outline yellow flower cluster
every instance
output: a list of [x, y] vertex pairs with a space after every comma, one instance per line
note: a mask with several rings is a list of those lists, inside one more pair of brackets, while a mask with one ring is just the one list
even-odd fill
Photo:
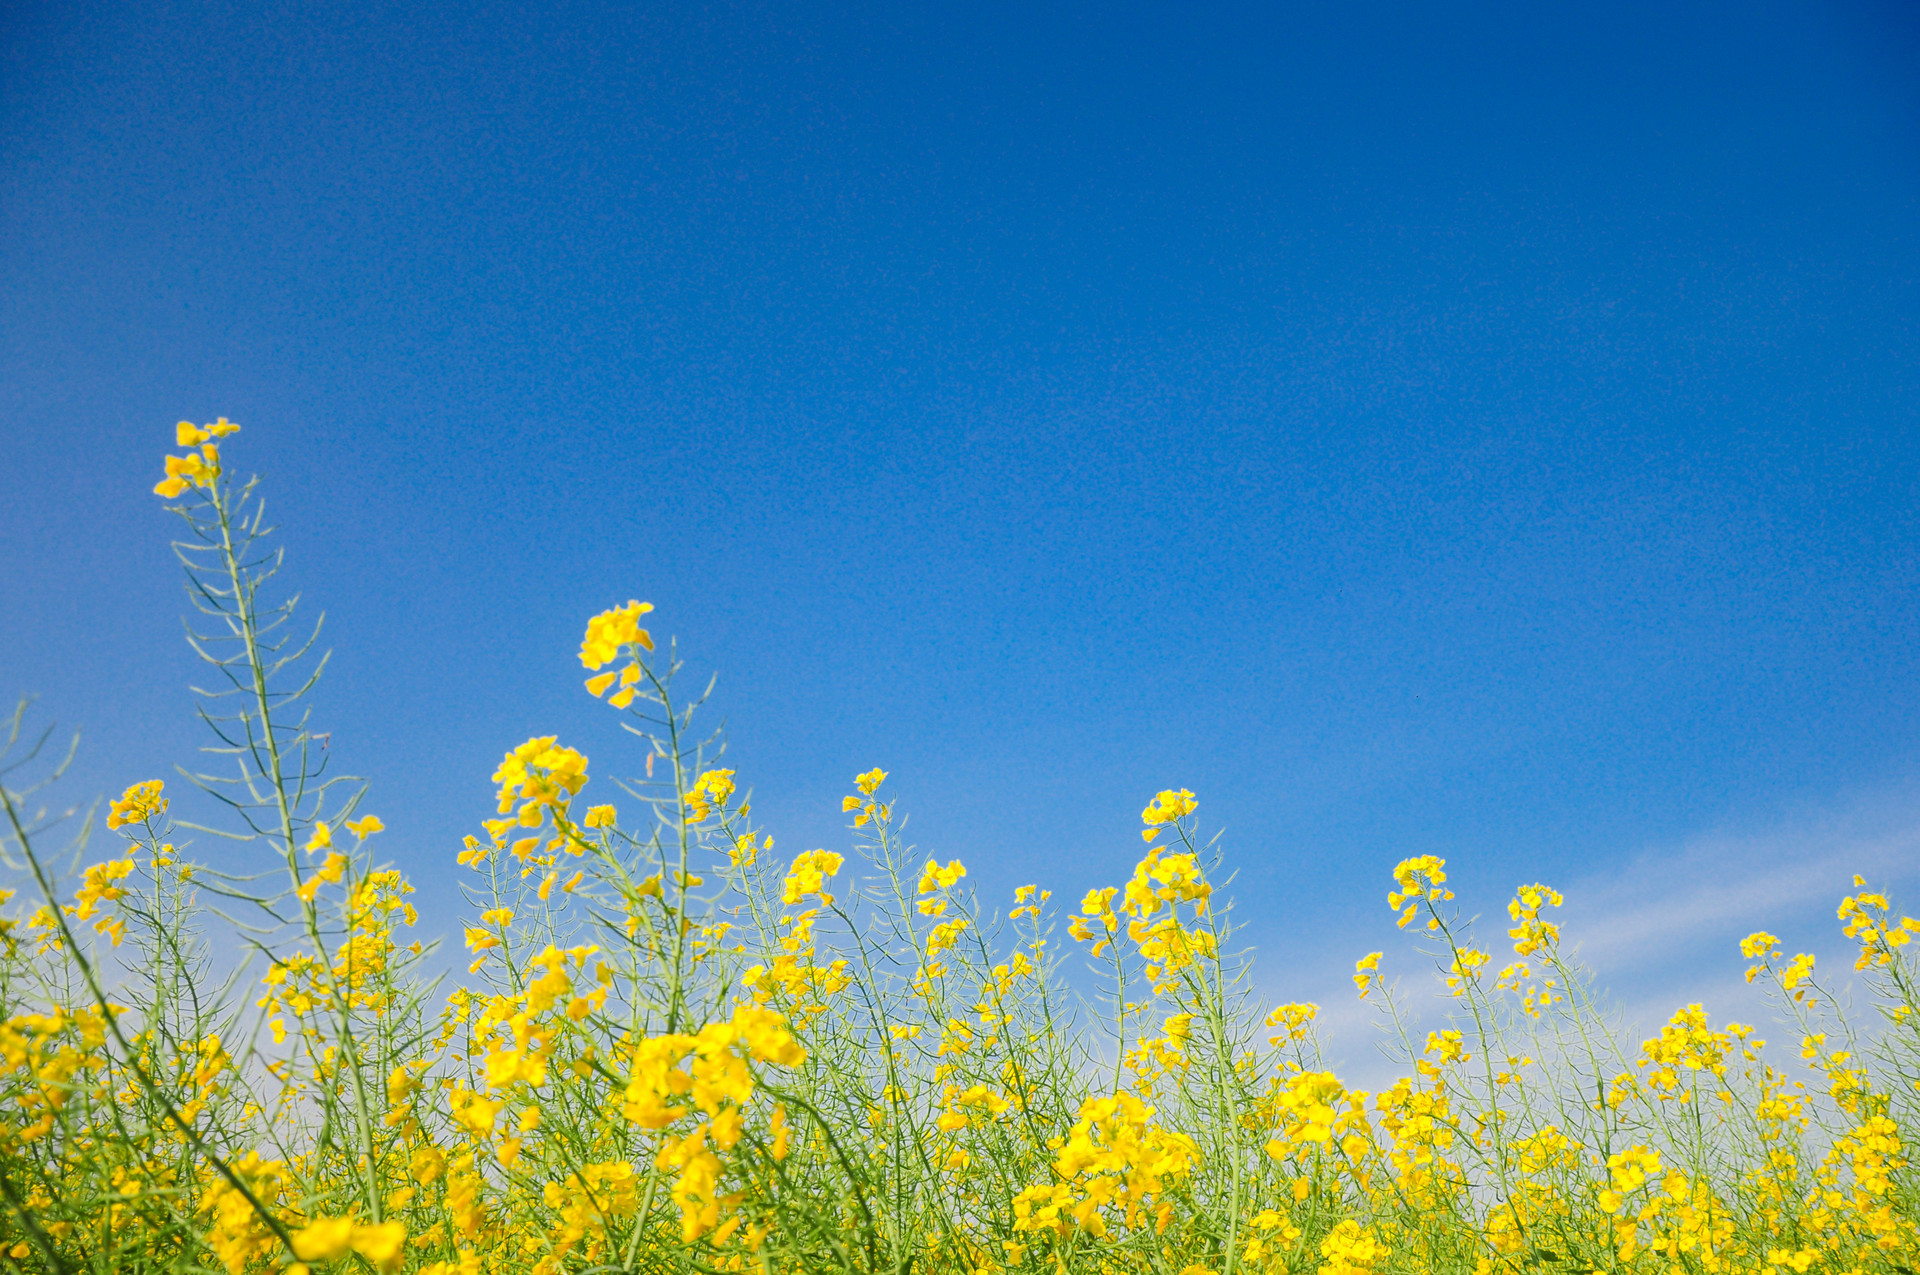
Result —
[[364, 1224], [351, 1217], [319, 1218], [292, 1235], [292, 1247], [300, 1262], [286, 1268], [291, 1275], [304, 1275], [300, 1263], [333, 1262], [357, 1253], [384, 1275], [399, 1270], [403, 1259], [407, 1228], [400, 1222]]
[[1125, 1092], [1085, 1101], [1052, 1164], [1055, 1182], [1030, 1186], [1013, 1198], [1014, 1232], [1050, 1231], [1064, 1238], [1074, 1226], [1096, 1237], [1106, 1236], [1113, 1227], [1137, 1229], [1150, 1220], [1156, 1231], [1164, 1231], [1173, 1217], [1174, 1205], [1165, 1198], [1170, 1187], [1186, 1178], [1198, 1152], [1191, 1138], [1164, 1129], [1153, 1121], [1155, 1110], [1133, 1094]]
[[564, 815], [568, 803], [586, 781], [587, 759], [576, 750], [556, 744], [556, 737], [549, 736], [530, 739], [507, 754], [491, 778], [498, 787], [497, 800], [499, 814], [515, 813], [518, 825], [528, 828], [540, 827], [548, 810]]
[[109, 814], [105, 824], [111, 831], [129, 825], [149, 822], [167, 811], [168, 803], [163, 794], [163, 782], [158, 780], [137, 783], [127, 788], [120, 798], [109, 803]]
[[[721, 1243], [741, 1221], [738, 1215], [726, 1217], [733, 1204], [718, 1190], [723, 1170], [721, 1155], [734, 1149], [746, 1130], [744, 1110], [756, 1087], [748, 1065], [749, 1059], [792, 1068], [807, 1058], [781, 1015], [756, 1005], [737, 1006], [728, 1022], [710, 1024], [694, 1035], [668, 1034], [643, 1040], [634, 1047], [632, 1068], [620, 1112], [637, 1128], [665, 1130], [689, 1114], [688, 1102], [703, 1117], [692, 1130], [663, 1144], [656, 1159], [657, 1167], [672, 1174], [671, 1197], [681, 1213], [683, 1243], [727, 1229], [712, 1242]], [[782, 1141], [785, 1112], [775, 1107], [773, 1141]], [[780, 1152], [774, 1159], [784, 1159], [784, 1147], [769, 1147]]]
[[1192, 791], [1182, 790], [1165, 790], [1157, 794], [1142, 812], [1142, 820], [1147, 825], [1142, 831], [1142, 838], [1151, 843], [1167, 825], [1174, 824], [1197, 810], [1197, 802]]
[[843, 798], [842, 811], [855, 813], [854, 827], [863, 827], [872, 819], [877, 818], [884, 821], [890, 817], [889, 807], [871, 799], [888, 774], [878, 767], [855, 777], [855, 786], [861, 791], [859, 796], [849, 795]]
[[[1444, 888], [1447, 877], [1442, 860], [1430, 854], [1401, 861], [1393, 871], [1397, 889], [1388, 895], [1388, 906], [1399, 913], [1397, 924], [1402, 930], [1414, 919], [1424, 901], [1430, 912], [1455, 896]], [[1429, 916], [1428, 929], [1437, 930], [1441, 923], [1437, 913]]]
[[703, 772], [683, 800], [690, 820], [696, 823], [706, 820], [718, 809], [723, 809], [734, 791], [734, 771], [715, 769]]
[[[1915, 934], [1920, 934], [1920, 921], [1908, 916], [1894, 921], [1888, 899], [1880, 893], [1863, 892], [1844, 898], [1838, 908], [1838, 918], [1845, 923], [1844, 933], [1858, 942], [1860, 949], [1855, 968], [1861, 970], [1892, 965], [1898, 950], [1910, 942]], [[1855, 876], [1855, 887], [1865, 886], [1864, 878]]]
[[137, 867], [135, 860], [130, 856], [91, 865], [84, 870], [82, 883], [76, 894], [75, 902], [63, 910], [74, 919], [81, 921], [94, 920], [96, 932], [107, 934], [114, 946], [118, 946], [125, 934], [125, 923], [119, 917], [99, 916], [103, 906], [124, 897], [128, 892], [121, 884]]
[[166, 456], [164, 465], [165, 476], [153, 489], [155, 494], [171, 499], [179, 496], [190, 488], [204, 488], [212, 486], [221, 474], [218, 446], [211, 440], [237, 432], [240, 428], [223, 417], [214, 423], [198, 427], [189, 421], [179, 421], [176, 432], [176, 446], [199, 448], [182, 456]]
[[597, 698], [603, 696], [618, 681], [619, 689], [606, 701], [618, 708], [626, 708], [632, 701], [643, 673], [642, 652], [652, 652], [654, 645], [650, 633], [639, 625], [640, 617], [654, 610], [650, 603], [631, 600], [625, 606], [600, 613], [589, 620], [580, 653], [581, 663], [590, 671], [598, 670], [628, 654], [628, 662], [623, 668], [587, 679], [586, 687]]
[[824, 905], [830, 905], [836, 900], [824, 888], [826, 880], [837, 873], [844, 861], [843, 855], [818, 848], [796, 857], [789, 869], [784, 882], [781, 901], [784, 906], [795, 906], [810, 896], [817, 897]]

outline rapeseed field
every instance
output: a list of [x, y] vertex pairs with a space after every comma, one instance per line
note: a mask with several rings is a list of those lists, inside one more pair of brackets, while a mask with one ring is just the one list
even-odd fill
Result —
[[1836, 919], [1858, 950], [1850, 1017], [1813, 961], [1756, 932], [1740, 945], [1748, 979], [1767, 988], [1778, 1019], [1763, 1029], [1681, 1006], [1652, 1040], [1622, 1040], [1552, 919], [1563, 898], [1546, 884], [1520, 884], [1496, 933], [1478, 935], [1458, 916], [1441, 859], [1401, 862], [1384, 896], [1451, 1007], [1445, 1026], [1420, 1032], [1377, 952], [1356, 955], [1355, 988], [1394, 1028], [1404, 1075], [1372, 1093], [1350, 1088], [1321, 1057], [1314, 1004], [1259, 1004], [1194, 792], [1172, 787], [1148, 799], [1132, 876], [1060, 901], [1040, 882], [993, 901], [969, 891], [964, 864], [914, 858], [879, 767], [849, 778], [847, 850], [778, 851], [679, 679], [682, 664], [638, 600], [584, 620], [586, 692], [622, 718], [642, 781], [589, 797], [590, 759], [551, 735], [506, 749], [457, 861], [473, 911], [459, 938], [464, 979], [447, 991], [402, 873], [379, 866], [381, 822], [358, 785], [332, 777], [301, 702], [319, 674], [310, 630], [299, 626], [254, 483], [231, 479], [221, 451], [236, 425], [182, 423], [157, 490], [186, 521], [180, 552], [200, 615], [191, 645], [208, 666], [201, 704], [221, 766], [190, 780], [214, 796], [259, 871], [223, 874], [182, 854], [166, 781], [142, 779], [109, 804], [108, 848], [68, 881], [51, 874], [69, 830], [37, 811], [62, 762], [17, 714], [0, 776], [6, 855], [23, 877], [0, 919], [0, 1259], [13, 1271], [573, 1273], [624, 1271], [981, 1275], [1360, 1275], [1521, 1272], [1914, 1274], [1920, 1246], [1908, 1145], [1920, 1092], [1914, 920], [1857, 878]]

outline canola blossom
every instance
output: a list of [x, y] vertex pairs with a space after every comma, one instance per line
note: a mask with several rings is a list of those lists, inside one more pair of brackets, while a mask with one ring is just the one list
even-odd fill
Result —
[[[189, 525], [183, 552], [206, 623], [193, 640], [234, 693], [202, 703], [236, 772], [134, 782], [107, 804], [108, 851], [89, 846], [72, 876], [35, 792], [58, 776], [17, 716], [0, 768], [1, 847], [24, 875], [0, 890], [0, 1253], [10, 1270], [464, 1275], [629, 1272], [894, 1275], [1408, 1275], [1599, 1271], [1652, 1275], [1909, 1275], [1920, 1266], [1920, 1199], [1907, 1136], [1920, 1130], [1919, 922], [1856, 877], [1835, 917], [1853, 952], [1853, 1012], [1814, 958], [1756, 930], [1726, 960], [1772, 998], [1786, 1042], [1688, 1003], [1644, 1041], [1620, 1037], [1555, 920], [1564, 897], [1544, 882], [1519, 884], [1490, 935], [1462, 920], [1444, 860], [1413, 856], [1381, 876], [1386, 908], [1406, 947], [1351, 954], [1355, 992], [1389, 1027], [1399, 1075], [1373, 1092], [1351, 1087], [1320, 1051], [1320, 1005], [1257, 996], [1290, 980], [1245, 961], [1195, 793], [1172, 786], [1149, 796], [1125, 870], [1074, 887], [1070, 912], [1037, 882], [990, 901], [972, 890], [965, 864], [906, 843], [898, 779], [877, 766], [848, 778], [845, 846], [784, 853], [752, 813], [749, 788], [675, 687], [680, 658], [639, 625], [654, 608], [633, 600], [583, 622], [587, 693], [622, 714], [635, 751], [597, 762], [554, 734], [505, 747], [489, 780], [474, 779], [474, 832], [444, 851], [469, 904], [445, 983], [404, 874], [375, 857], [408, 826], [404, 802], [332, 777], [300, 699], [314, 678], [249, 485], [233, 481], [218, 447], [238, 426], [180, 424], [157, 491]], [[210, 806], [193, 782], [215, 793], [250, 863], [240, 875], [194, 863], [175, 805]], [[1426, 961], [1439, 1017], [1422, 1022], [1396, 971]]]

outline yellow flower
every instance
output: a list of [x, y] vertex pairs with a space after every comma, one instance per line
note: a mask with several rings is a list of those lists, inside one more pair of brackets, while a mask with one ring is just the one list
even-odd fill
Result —
[[1560, 907], [1564, 902], [1559, 892], [1545, 885], [1537, 883], [1521, 887], [1508, 905], [1509, 916], [1516, 924], [1507, 932], [1514, 943], [1515, 954], [1524, 957], [1529, 956], [1558, 941], [1559, 929], [1555, 923], [1542, 920], [1539, 914], [1543, 907]]
[[327, 883], [335, 883], [341, 880], [349, 863], [347, 856], [338, 852], [330, 852], [319, 869], [302, 884], [296, 892], [303, 901], [310, 902], [315, 898], [321, 885]]
[[[651, 651], [655, 648], [650, 634], [639, 626], [639, 618], [655, 609], [650, 603], [631, 600], [626, 606], [602, 612], [589, 620], [580, 653], [581, 662], [588, 670], [597, 670], [618, 658], [622, 648], [636, 646]], [[597, 697], [612, 683], [609, 679], [594, 693]]]
[[1479, 972], [1489, 960], [1489, 954], [1462, 944], [1450, 966], [1451, 972], [1446, 979], [1447, 987], [1456, 995], [1464, 995], [1467, 984], [1477, 979]]
[[1359, 990], [1360, 998], [1364, 999], [1369, 995], [1372, 984], [1378, 977], [1377, 972], [1384, 953], [1377, 951], [1364, 956], [1356, 963], [1354, 980]]
[[409, 1173], [413, 1180], [423, 1185], [430, 1185], [442, 1175], [446, 1166], [446, 1156], [440, 1149], [429, 1144], [424, 1144], [415, 1148], [411, 1154], [409, 1164]]
[[877, 767], [869, 771], [856, 776], [854, 782], [862, 794], [870, 797], [887, 777], [888, 773]]
[[349, 1241], [351, 1248], [379, 1271], [385, 1273], [396, 1271], [402, 1264], [407, 1233], [405, 1225], [397, 1220], [384, 1223], [354, 1226]]
[[449, 1103], [454, 1120], [477, 1138], [491, 1137], [499, 1112], [505, 1107], [505, 1100], [490, 1099], [479, 1093], [456, 1086]]
[[384, 830], [384, 825], [378, 817], [372, 815], [368, 815], [357, 821], [347, 821], [344, 826], [359, 839], [363, 840], [376, 833]]
[[227, 436], [238, 431], [240, 427], [221, 417], [216, 423], [201, 427], [195, 427], [191, 421], [178, 421], [176, 428], [176, 445], [182, 447], [191, 447], [205, 443], [213, 439]]
[[1165, 790], [1156, 795], [1142, 813], [1143, 822], [1148, 825], [1142, 832], [1143, 839], [1152, 842], [1164, 825], [1175, 822], [1197, 809], [1197, 802], [1191, 790], [1176, 790]]
[[1607, 1163], [1610, 1173], [1610, 1186], [1599, 1193], [1599, 1202], [1602, 1209], [1610, 1213], [1618, 1211], [1623, 1202], [1624, 1196], [1640, 1188], [1651, 1177], [1662, 1172], [1662, 1160], [1659, 1152], [1641, 1145], [1635, 1145], [1609, 1157]]
[[211, 486], [221, 474], [217, 445], [208, 440], [236, 432], [239, 427], [221, 418], [217, 423], [203, 427], [194, 427], [191, 422], [181, 421], [176, 428], [177, 445], [185, 447], [198, 445], [201, 451], [178, 457], [168, 455], [165, 459], [165, 478], [153, 488], [154, 493], [170, 499], [178, 496], [190, 487], [203, 488]]
[[969, 924], [965, 918], [957, 918], [935, 926], [928, 934], [926, 956], [930, 962], [942, 952], [951, 949]]
[[1187, 1176], [1199, 1153], [1193, 1139], [1153, 1123], [1154, 1110], [1131, 1093], [1123, 1093], [1085, 1100], [1067, 1137], [1054, 1141], [1058, 1151], [1052, 1168], [1057, 1182], [1029, 1187], [1014, 1198], [1015, 1232], [1051, 1232], [1065, 1237], [1075, 1226], [1098, 1238], [1109, 1232], [1109, 1209], [1131, 1223], [1145, 1209], [1162, 1229], [1170, 1215], [1164, 1197], [1170, 1185]]
[[704, 821], [717, 808], [724, 809], [727, 800], [735, 790], [733, 770], [716, 770], [704, 771], [684, 798], [688, 813], [689, 820], [696, 823]]
[[311, 1262], [324, 1262], [336, 1260], [350, 1253], [354, 1223], [351, 1217], [328, 1218], [322, 1217], [292, 1235], [294, 1252], [301, 1260]]
[[110, 802], [110, 811], [106, 822], [109, 829], [116, 829], [127, 825], [147, 822], [166, 811], [168, 804], [162, 795], [163, 781], [155, 780], [135, 784], [129, 787], [118, 800]]
[[924, 866], [917, 885], [918, 893], [923, 894], [950, 889], [968, 874], [962, 861], [955, 859], [943, 867], [930, 858]]
[[[1397, 924], [1404, 929], [1414, 918], [1418, 909], [1418, 900], [1425, 896], [1430, 906], [1453, 899], [1453, 893], [1442, 888], [1448, 877], [1444, 870], [1445, 861], [1435, 856], [1427, 855], [1400, 861], [1393, 872], [1398, 889], [1387, 897], [1390, 908], [1400, 911]], [[1540, 885], [1523, 889], [1551, 894], [1554, 905], [1558, 905], [1560, 897]], [[1430, 930], [1438, 927], [1439, 919], [1431, 916], [1427, 924]], [[1533, 914], [1537, 918], [1539, 903], [1533, 904]]]
[[587, 758], [570, 747], [558, 746], [554, 736], [531, 738], [506, 755], [491, 780], [498, 785], [497, 810], [500, 815], [514, 814], [520, 827], [539, 827], [547, 810], [563, 814], [572, 798], [587, 781]]
[[1287, 1003], [1277, 1007], [1265, 1018], [1266, 1026], [1281, 1029], [1279, 1034], [1270, 1038], [1270, 1043], [1277, 1045], [1306, 1038], [1317, 1015], [1319, 1006], [1312, 1003]]
[[798, 855], [790, 867], [785, 879], [782, 898], [784, 904], [790, 906], [800, 902], [809, 895], [817, 895], [824, 904], [832, 904], [835, 898], [823, 888], [826, 879], [837, 873], [844, 860], [842, 855], [821, 848]]
[[1325, 1261], [1318, 1269], [1320, 1275], [1357, 1275], [1375, 1270], [1375, 1263], [1385, 1258], [1388, 1253], [1387, 1247], [1370, 1228], [1364, 1228], [1354, 1219], [1344, 1219], [1336, 1225], [1321, 1243], [1320, 1252]]
[[[1124, 889], [1121, 910], [1143, 921], [1155, 914], [1161, 906], [1196, 901], [1201, 912], [1205, 911], [1213, 888], [1204, 878], [1195, 856], [1190, 853], [1166, 855], [1156, 846], [1137, 864], [1133, 877]], [[1083, 910], [1090, 910], [1092, 898], [1083, 901]]]

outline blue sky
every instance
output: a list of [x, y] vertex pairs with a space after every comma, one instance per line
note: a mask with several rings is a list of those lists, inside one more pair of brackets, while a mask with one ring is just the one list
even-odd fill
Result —
[[0, 78], [0, 415], [12, 440], [0, 681], [86, 733], [76, 797], [167, 772], [196, 745], [169, 523], [148, 491], [176, 418], [239, 420], [231, 463], [264, 473], [297, 579], [337, 652], [318, 710], [444, 929], [457, 839], [485, 816], [492, 764], [528, 734], [560, 732], [608, 775], [630, 768], [611, 714], [584, 695], [574, 654], [585, 616], [636, 595], [719, 682], [736, 765], [784, 849], [842, 843], [837, 801], [855, 771], [883, 764], [925, 848], [965, 858], [990, 890], [1042, 876], [1066, 895], [1125, 875], [1149, 794], [1189, 786], [1227, 840], [1268, 985], [1292, 994], [1389, 941], [1386, 869], [1407, 854], [1446, 855], [1476, 910], [1537, 877], [1614, 899], [1617, 934], [1647, 882], [1664, 904], [1757, 878], [1753, 918], [1694, 911], [1637, 947], [1679, 959], [1621, 976], [1625, 996], [1738, 972], [1727, 940], [1758, 924], [1822, 937], [1854, 859], [1901, 881], [1920, 857], [1919, 581], [1920, 21], [1900, 4], [1088, 6], [179, 5], [9, 5]]

